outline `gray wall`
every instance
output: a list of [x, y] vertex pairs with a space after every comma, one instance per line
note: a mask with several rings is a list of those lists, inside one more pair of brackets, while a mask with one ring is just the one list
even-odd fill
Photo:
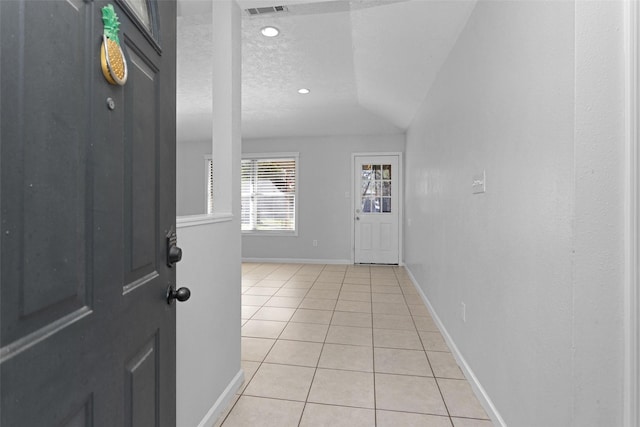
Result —
[[[582, 426], [621, 425], [622, 405], [622, 203], [623, 162], [622, 57], [622, 2], [479, 2], [408, 132], [406, 154], [405, 261], [462, 355], [508, 426]], [[478, 195], [470, 194], [473, 175], [486, 169], [487, 193]], [[462, 321], [461, 302], [466, 303], [466, 322]]]
[[202, 214], [206, 214], [206, 184], [207, 180], [204, 156], [212, 154], [212, 140], [191, 141], [184, 139], [178, 141], [177, 148], [177, 182], [176, 186], [177, 206], [177, 215], [180, 216]]
[[[177, 267], [177, 286], [188, 286], [193, 295], [187, 302], [179, 303], [177, 309], [177, 426], [212, 425], [223, 411], [243, 379], [240, 369], [240, 253], [239, 220], [189, 226], [178, 225], [178, 244], [183, 249], [184, 257]], [[224, 242], [224, 244], [212, 244], [212, 242]], [[209, 424], [201, 424], [205, 420]]]
[[[351, 210], [352, 182], [351, 154], [358, 152], [404, 152], [405, 135], [374, 136], [307, 137], [274, 139], [244, 139], [242, 149], [244, 153], [299, 152], [298, 201], [298, 236], [256, 236], [244, 234], [242, 238], [242, 255], [244, 259], [266, 259], [329, 262], [350, 262], [352, 255], [351, 230], [353, 217]], [[318, 241], [317, 248], [312, 245], [313, 239]]]
[[585, 2], [577, 1], [575, 5], [575, 55], [575, 91], [574, 172], [575, 199], [574, 214], [573, 340], [573, 376], [573, 426], [622, 425], [624, 326], [623, 290], [624, 192], [625, 175], [624, 130], [624, 41], [623, 2]]

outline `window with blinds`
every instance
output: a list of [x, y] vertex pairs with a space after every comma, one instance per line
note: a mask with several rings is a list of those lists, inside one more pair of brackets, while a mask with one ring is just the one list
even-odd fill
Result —
[[241, 219], [242, 230], [246, 232], [259, 231], [275, 231], [294, 232], [296, 228], [296, 198], [297, 176], [297, 156], [284, 156], [271, 158], [246, 158], [242, 160], [241, 177], [241, 196], [242, 200]]
[[213, 214], [214, 205], [213, 182], [214, 177], [213, 174], [213, 162], [211, 157], [207, 157], [205, 160], [206, 164], [207, 188], [206, 196], [207, 200], [206, 202], [207, 210], [207, 214]]

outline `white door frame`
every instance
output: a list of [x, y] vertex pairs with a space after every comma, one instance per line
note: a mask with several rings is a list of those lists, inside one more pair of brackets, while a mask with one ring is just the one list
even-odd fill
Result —
[[[404, 265], [403, 250], [403, 240], [404, 218], [403, 214], [404, 208], [404, 183], [403, 152], [358, 152], [351, 155], [351, 193], [355, 188], [355, 161], [356, 157], [363, 156], [371, 157], [376, 156], [398, 156], [398, 214], [398, 266]], [[349, 213], [351, 221], [351, 263], [355, 264], [355, 194], [351, 194], [351, 208]]]
[[625, 2], [626, 91], [625, 120], [626, 133], [625, 138], [626, 163], [625, 168], [625, 262], [624, 297], [625, 321], [624, 388], [624, 427], [635, 427], [640, 426], [640, 307], [639, 272], [638, 257], [640, 253], [640, 189], [638, 168], [640, 163], [638, 138], [640, 121], [638, 120], [640, 95], [640, 75], [638, 67], [640, 43], [639, 25], [640, 21], [640, 10], [637, 0]]

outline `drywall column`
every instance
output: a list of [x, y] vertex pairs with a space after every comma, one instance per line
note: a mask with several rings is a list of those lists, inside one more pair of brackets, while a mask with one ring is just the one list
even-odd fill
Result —
[[240, 130], [241, 102], [240, 96], [241, 86], [241, 51], [240, 10], [235, 1], [227, 0], [222, 1], [214, 0], [213, 5], [213, 31], [214, 43], [213, 80], [213, 144], [212, 155], [214, 171], [214, 211], [218, 213], [227, 213], [232, 211], [233, 203], [230, 183], [234, 181], [234, 170], [237, 162], [232, 161], [233, 149], [240, 150], [241, 140]]

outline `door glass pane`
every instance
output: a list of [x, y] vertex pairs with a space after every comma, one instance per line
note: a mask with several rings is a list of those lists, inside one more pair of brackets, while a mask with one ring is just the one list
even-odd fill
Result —
[[391, 181], [385, 181], [381, 184], [383, 184], [382, 189], [382, 196], [391, 196]]
[[362, 180], [369, 180], [371, 175], [371, 165], [362, 165], [362, 170], [361, 174]]
[[376, 197], [374, 201], [374, 205], [372, 206], [373, 212], [378, 213], [382, 212], [381, 211], [381, 199], [380, 197]]
[[391, 179], [392, 165], [388, 164], [365, 164], [361, 166], [361, 204], [360, 208], [362, 213], [392, 213], [392, 202], [391, 204], [392, 183]]
[[382, 178], [385, 179], [391, 179], [391, 165], [383, 165], [383, 174]]
[[371, 179], [373, 179], [372, 174], [372, 165], [362, 165], [361, 176], [361, 196], [363, 197], [362, 208], [364, 212], [365, 204], [364, 197], [371, 194], [375, 194], [375, 182]]
[[372, 204], [373, 206], [372, 199], [369, 197], [362, 197], [361, 210], [364, 213], [371, 213], [372, 211]]
[[389, 197], [383, 197], [382, 200], [382, 212], [385, 213], [390, 213], [391, 211], [391, 198]]
[[381, 165], [373, 165], [373, 167], [374, 175], [375, 179], [381, 179]]
[[148, 4], [148, 0], [124, 0], [130, 7], [139, 19], [150, 32], [151, 30], [151, 23], [149, 9]]
[[374, 187], [372, 182], [370, 181], [363, 181], [361, 184], [361, 196], [365, 196], [372, 193], [374, 191]]

